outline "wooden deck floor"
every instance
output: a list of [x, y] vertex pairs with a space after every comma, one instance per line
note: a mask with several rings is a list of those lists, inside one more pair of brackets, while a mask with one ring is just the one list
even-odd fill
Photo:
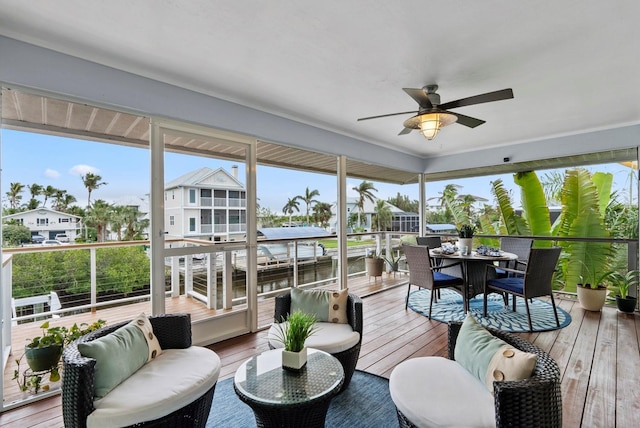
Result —
[[[557, 331], [521, 335], [550, 353], [560, 366], [562, 375], [563, 419], [565, 427], [627, 427], [640, 426], [640, 316], [618, 313], [615, 308], [607, 307], [600, 313], [585, 312], [575, 301], [559, 299], [559, 304], [572, 315], [572, 322], [568, 327]], [[396, 364], [409, 358], [433, 355], [446, 356], [446, 325], [426, 318], [410, 310], [405, 311], [403, 303], [406, 287], [393, 287], [404, 282], [400, 274], [395, 280], [390, 277], [376, 283], [376, 293], [364, 297], [364, 338], [358, 368], [387, 377]], [[62, 426], [59, 396], [0, 414], [0, 427], [50, 427]], [[266, 331], [234, 338], [211, 346], [222, 358], [221, 379], [231, 377], [242, 361], [267, 349]], [[364, 284], [352, 288], [356, 293], [369, 294]], [[265, 306], [262, 317], [267, 320], [269, 309]]]

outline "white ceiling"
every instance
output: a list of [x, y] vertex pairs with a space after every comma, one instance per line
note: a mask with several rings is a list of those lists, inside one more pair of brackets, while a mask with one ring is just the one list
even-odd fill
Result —
[[[0, 0], [0, 35], [27, 42], [238, 103], [394, 149], [426, 157], [444, 155], [546, 138], [640, 123], [640, 2], [635, 0], [471, 1], [347, 1], [343, 0], [307, 1], [116, 0], [87, 2], [83, 0]], [[455, 124], [443, 129], [436, 139], [428, 143], [418, 132], [397, 136], [407, 115], [357, 122], [360, 117], [418, 109], [416, 104], [401, 88], [421, 86], [438, 83], [442, 103], [504, 88], [513, 88], [515, 99], [454, 109], [459, 113], [488, 121], [474, 130]]]

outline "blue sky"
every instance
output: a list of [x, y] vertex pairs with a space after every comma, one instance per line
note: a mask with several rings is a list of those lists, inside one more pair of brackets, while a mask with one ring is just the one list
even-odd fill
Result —
[[[77, 198], [79, 205], [86, 206], [87, 192], [80, 178], [88, 172], [100, 175], [107, 184], [92, 192], [92, 200], [102, 199], [112, 203], [129, 196], [143, 197], [149, 191], [149, 155], [147, 150], [111, 144], [9, 130], [4, 129], [2, 133], [2, 177], [1, 194], [3, 203], [6, 207], [6, 193], [11, 182], [19, 182], [26, 185], [37, 184], [63, 189]], [[320, 191], [319, 201], [333, 203], [336, 199], [336, 180], [334, 176], [259, 166], [257, 171], [259, 204], [279, 214], [289, 198], [304, 194], [306, 187]], [[170, 181], [193, 170], [206, 166], [214, 169], [222, 167], [230, 171], [235, 162], [168, 153], [165, 156], [165, 180]], [[519, 196], [510, 174], [498, 176], [491, 176], [454, 180], [460, 186], [459, 193], [480, 196], [492, 201], [489, 182], [501, 177], [506, 188], [514, 191], [515, 206], [519, 204]], [[418, 185], [397, 185], [375, 182], [376, 196], [384, 200], [399, 193], [418, 200]], [[623, 189], [628, 194], [630, 169], [617, 163], [588, 168], [614, 173], [614, 189]], [[437, 197], [448, 182], [427, 183], [427, 198]], [[347, 178], [348, 196], [356, 196], [351, 188], [358, 185], [362, 180]], [[239, 180], [244, 182], [245, 166], [239, 163]], [[27, 202], [30, 196], [26, 187], [22, 202]], [[303, 202], [299, 210], [304, 213], [305, 207]]]

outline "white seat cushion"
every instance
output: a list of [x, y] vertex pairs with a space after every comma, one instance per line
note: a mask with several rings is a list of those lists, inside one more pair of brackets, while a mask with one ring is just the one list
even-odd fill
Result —
[[126, 426], [163, 417], [187, 405], [207, 392], [217, 381], [221, 366], [218, 354], [206, 348], [194, 346], [186, 349], [168, 349], [156, 358], [143, 366], [131, 376], [113, 389], [103, 398], [94, 402], [95, 410], [87, 418], [87, 427], [105, 427]]
[[[331, 354], [334, 354], [348, 350], [357, 344], [360, 340], [360, 336], [358, 332], [353, 330], [350, 324], [341, 324], [322, 322], [318, 322], [315, 324], [317, 331], [305, 341], [305, 345], [310, 348], [318, 349]], [[268, 333], [269, 344], [275, 348], [283, 348], [283, 344], [275, 339], [278, 335], [277, 328], [274, 323], [271, 327]], [[289, 323], [285, 322], [282, 328], [286, 328]]]
[[481, 382], [455, 361], [440, 357], [423, 357], [406, 360], [394, 368], [390, 376], [389, 385], [391, 397], [397, 408], [414, 424], [419, 427], [495, 427], [495, 419], [494, 398]]

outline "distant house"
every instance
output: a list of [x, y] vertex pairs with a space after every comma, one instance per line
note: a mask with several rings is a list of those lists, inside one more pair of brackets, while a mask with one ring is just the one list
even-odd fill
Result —
[[37, 235], [43, 236], [47, 239], [55, 239], [56, 234], [66, 234], [73, 243], [77, 235], [82, 228], [82, 219], [78, 216], [46, 208], [40, 208], [9, 215], [3, 216], [4, 223], [12, 220], [29, 228], [32, 236]]
[[[395, 206], [387, 202], [384, 204], [390, 208], [392, 215], [391, 221], [386, 230], [390, 231], [407, 232], [411, 232], [420, 224], [419, 217], [417, 213], [406, 212]], [[361, 212], [360, 225], [366, 232], [373, 231], [375, 227], [372, 223], [372, 220], [375, 215], [375, 209], [378, 199], [374, 197], [374, 201], [365, 200], [363, 206], [363, 214]], [[347, 215], [350, 216], [352, 215], [357, 216], [359, 210], [357, 203], [358, 198], [354, 197], [346, 197]], [[337, 227], [337, 219], [335, 210], [336, 204], [333, 204], [332, 209], [333, 216], [330, 221], [332, 230], [335, 231]], [[354, 223], [354, 227], [358, 226]]]
[[214, 170], [204, 167], [186, 174], [166, 184], [164, 193], [165, 205], [165, 229], [169, 237], [187, 237], [221, 241], [225, 241], [243, 238], [246, 233], [246, 188], [237, 178], [237, 167], [233, 167], [231, 174], [222, 168]]

